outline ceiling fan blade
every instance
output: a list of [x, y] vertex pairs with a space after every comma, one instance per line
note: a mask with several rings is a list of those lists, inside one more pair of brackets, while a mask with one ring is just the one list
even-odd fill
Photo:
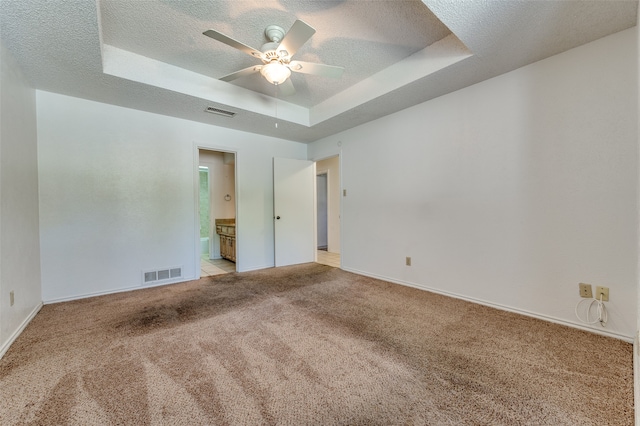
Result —
[[277, 86], [282, 96], [290, 96], [296, 93], [296, 90], [290, 78], [289, 77], [286, 81], [281, 84]]
[[283, 50], [287, 52], [286, 56], [290, 57], [293, 56], [300, 47], [309, 40], [316, 30], [301, 20], [296, 20], [282, 40], [276, 50], [279, 52]]
[[219, 80], [227, 82], [234, 80], [238, 78], [242, 77], [258, 72], [262, 67], [262, 65], [258, 65], [250, 67], [235, 72], [222, 77]]
[[261, 59], [263, 55], [258, 49], [253, 48], [212, 29], [203, 32], [203, 34], [207, 36], [230, 46], [256, 58]]
[[343, 67], [327, 65], [323, 64], [316, 63], [312, 63], [300, 61], [290, 61], [289, 67], [291, 71], [305, 74], [309, 74], [327, 77], [335, 78], [339, 78], [342, 76], [344, 69]]

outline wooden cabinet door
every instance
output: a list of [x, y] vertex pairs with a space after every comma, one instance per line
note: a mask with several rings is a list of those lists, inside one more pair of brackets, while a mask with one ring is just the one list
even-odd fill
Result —
[[220, 255], [224, 258], [235, 262], [235, 238], [224, 235], [220, 235]]
[[227, 258], [227, 237], [223, 235], [221, 235], [220, 238], [220, 245], [221, 257], [226, 258]]
[[235, 238], [229, 238], [229, 245], [228, 249], [229, 259], [235, 262]]

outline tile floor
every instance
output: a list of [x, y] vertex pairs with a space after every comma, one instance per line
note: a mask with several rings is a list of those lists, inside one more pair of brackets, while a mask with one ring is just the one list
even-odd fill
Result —
[[340, 266], [340, 253], [332, 253], [322, 250], [317, 250], [317, 263], [323, 264], [334, 267], [339, 268]]
[[[224, 274], [237, 271], [235, 263], [224, 259], [209, 260], [206, 255], [201, 258], [201, 277], [203, 277]], [[338, 268], [340, 267], [340, 254], [336, 253], [332, 253], [322, 250], [317, 250], [317, 263], [323, 264]]]
[[225, 259], [220, 259], [210, 260], [206, 255], [201, 258], [201, 277], [211, 276], [215, 275], [224, 274], [236, 271], [236, 266], [234, 262], [229, 261]]

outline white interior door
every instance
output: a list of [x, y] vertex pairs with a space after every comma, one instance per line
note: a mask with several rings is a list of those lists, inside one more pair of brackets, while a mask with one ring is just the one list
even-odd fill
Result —
[[274, 158], [274, 218], [275, 240], [275, 267], [315, 261], [315, 163], [310, 161], [279, 158]]

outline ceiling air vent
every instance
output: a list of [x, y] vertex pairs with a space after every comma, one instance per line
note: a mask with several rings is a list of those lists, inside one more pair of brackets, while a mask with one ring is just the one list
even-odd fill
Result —
[[205, 111], [210, 113], [219, 115], [227, 117], [232, 117], [237, 113], [233, 112], [224, 110], [218, 108], [212, 107], [208, 106]]

